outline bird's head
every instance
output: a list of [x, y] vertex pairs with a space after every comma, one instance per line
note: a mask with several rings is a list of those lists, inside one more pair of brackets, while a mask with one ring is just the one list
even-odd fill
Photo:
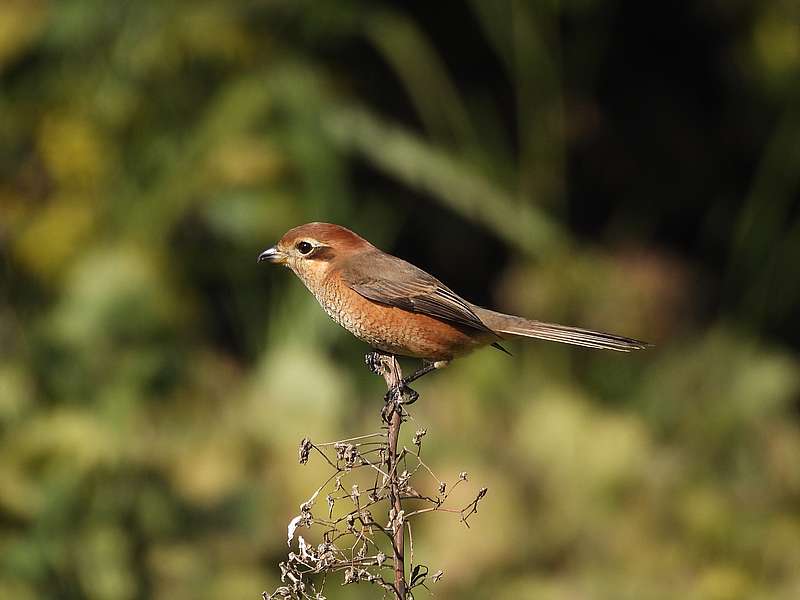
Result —
[[328, 272], [332, 265], [357, 253], [374, 248], [370, 243], [348, 229], [338, 225], [318, 222], [313, 222], [296, 227], [286, 232], [276, 244], [261, 253], [258, 258], [259, 262], [270, 262], [287, 266], [307, 285], [319, 282]]

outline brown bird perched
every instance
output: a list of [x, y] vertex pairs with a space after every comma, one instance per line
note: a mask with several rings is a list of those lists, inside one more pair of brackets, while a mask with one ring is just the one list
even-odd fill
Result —
[[452, 360], [489, 344], [505, 352], [500, 342], [509, 337], [528, 337], [594, 348], [627, 352], [648, 347], [646, 342], [612, 334], [532, 320], [489, 310], [468, 302], [430, 274], [403, 260], [384, 252], [353, 232], [339, 225], [315, 222], [292, 228], [272, 247], [261, 253], [257, 260], [286, 265], [299, 277], [331, 318], [358, 338], [385, 353], [423, 359], [423, 367], [404, 380], [404, 385], [435, 369], [442, 368]]

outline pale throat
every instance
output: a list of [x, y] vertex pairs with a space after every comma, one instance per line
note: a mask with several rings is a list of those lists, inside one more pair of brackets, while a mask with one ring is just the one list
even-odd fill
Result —
[[358, 337], [363, 339], [362, 334], [354, 324], [345, 306], [345, 297], [342, 293], [341, 287], [329, 278], [331, 274], [328, 263], [322, 262], [313, 262], [309, 261], [295, 265], [292, 267], [298, 277], [313, 295], [327, 314], [337, 323]]
[[320, 288], [328, 272], [327, 263], [318, 261], [302, 261], [290, 265], [290, 267], [307, 288], [313, 293]]

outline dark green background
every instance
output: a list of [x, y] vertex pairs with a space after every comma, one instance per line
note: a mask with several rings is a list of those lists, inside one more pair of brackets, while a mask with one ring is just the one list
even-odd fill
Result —
[[[431, 272], [473, 301], [529, 316], [618, 332], [653, 341], [656, 349], [629, 356], [535, 343], [509, 342], [513, 357], [484, 350], [419, 383], [413, 428], [428, 427], [428, 463], [450, 482], [462, 470], [490, 490], [469, 531], [447, 515], [424, 516], [415, 527], [415, 555], [446, 576], [436, 587], [438, 598], [647, 599], [797, 598], [800, 593], [800, 318], [800, 145], [800, 8], [788, 0], [659, 3], [597, 0], [466, 2], [5, 0], [0, 15], [0, 598], [28, 599], [253, 598], [278, 584], [277, 562], [286, 554], [286, 524], [324, 476], [323, 464], [296, 465], [296, 444], [305, 434], [320, 442], [375, 430], [383, 390], [361, 365], [366, 347], [332, 324], [290, 272], [256, 264], [256, 256], [290, 227], [313, 219], [338, 222]], [[377, 598], [377, 589], [330, 580], [330, 598]]]

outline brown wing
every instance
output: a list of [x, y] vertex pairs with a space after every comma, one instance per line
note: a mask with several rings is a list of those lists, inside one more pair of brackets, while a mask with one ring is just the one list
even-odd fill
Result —
[[428, 273], [403, 260], [376, 250], [361, 253], [346, 263], [341, 270], [345, 283], [360, 295], [373, 301], [411, 311], [497, 335], [473, 311], [470, 304]]

